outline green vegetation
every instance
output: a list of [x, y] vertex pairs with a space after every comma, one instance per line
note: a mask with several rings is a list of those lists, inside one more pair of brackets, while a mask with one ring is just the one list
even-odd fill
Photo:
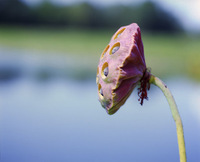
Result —
[[129, 5], [121, 5], [117, 4], [112, 6], [102, 6], [92, 5], [92, 3], [78, 3], [71, 5], [56, 5], [47, 0], [34, 6], [29, 6], [19, 0], [0, 0], [0, 24], [10, 24], [14, 25], [19, 24], [36, 26], [47, 25], [45, 26], [68, 27], [77, 27], [94, 29], [105, 28], [114, 28], [117, 26], [121, 26], [124, 24], [129, 24], [133, 22], [137, 22], [143, 30], [158, 31], [173, 32], [183, 30], [179, 22], [173, 15], [157, 4], [153, 2], [149, 1], [137, 4], [131, 3], [131, 1]]
[[[20, 49], [25, 49], [33, 51], [41, 51], [41, 53], [62, 53], [71, 57], [75, 57], [81, 60], [84, 58], [84, 65], [88, 65], [90, 69], [95, 69], [91, 72], [96, 72], [96, 66], [99, 60], [100, 55], [106, 46], [109, 41], [111, 37], [118, 28], [114, 30], [96, 30], [72, 29], [34, 28], [12, 27], [5, 27], [0, 27], [0, 47], [6, 47]], [[142, 32], [142, 36], [144, 45], [145, 55], [148, 67], [151, 67], [152, 73], [158, 76], [187, 75], [200, 80], [200, 37], [192, 37], [187, 35], [181, 34], [157, 34], [153, 34]]]
[[105, 41], [110, 39], [110, 38], [112, 34], [109, 32], [104, 31], [100, 31], [94, 32], [96, 31], [69, 29], [57, 29], [35, 28], [29, 29], [31, 28], [19, 28], [7, 27], [3, 27], [1, 28], [0, 29], [0, 43], [1, 45], [14, 47], [33, 50], [37, 50], [57, 52], [69, 54], [80, 54], [84, 53], [85, 54], [90, 55], [95, 52], [99, 53], [101, 49], [106, 43]]

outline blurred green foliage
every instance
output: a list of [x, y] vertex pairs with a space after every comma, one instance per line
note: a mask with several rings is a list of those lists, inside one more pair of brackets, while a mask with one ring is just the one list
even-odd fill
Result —
[[[41, 51], [49, 53], [63, 53], [80, 61], [78, 63], [81, 68], [81, 74], [88, 71], [95, 75], [98, 62], [101, 53], [108, 43], [111, 37], [119, 27], [135, 22], [138, 23], [141, 28], [147, 66], [152, 68], [152, 73], [158, 76], [167, 76], [180, 74], [189, 76], [200, 80], [200, 59], [199, 55], [200, 47], [200, 37], [197, 36], [193, 37], [186, 35], [182, 32], [177, 32], [182, 30], [181, 26], [175, 18], [157, 5], [149, 1], [136, 6], [121, 6], [117, 5], [113, 6], [105, 7], [94, 6], [88, 3], [84, 3], [68, 6], [57, 6], [52, 4], [47, 1], [36, 6], [28, 6], [20, 1], [18, 0], [0, 0], [0, 46], [3, 47]], [[156, 32], [161, 31], [159, 34]]]
[[67, 6], [63, 6], [55, 5], [47, 1], [35, 6], [28, 6], [22, 2], [18, 0], [0, 0], [0, 24], [18, 24], [33, 25], [38, 26], [38, 25], [66, 27], [92, 28], [114, 28], [117, 26], [121, 26], [129, 24], [133, 22], [139, 23], [142, 30], [173, 32], [176, 31], [181, 31], [182, 29], [181, 25], [178, 22], [173, 15], [165, 11], [158, 5], [150, 1], [145, 2], [138, 5], [128, 5], [130, 6], [117, 5], [106, 7], [95, 6], [88, 3], [80, 3], [73, 5]]
[[[70, 28], [66, 29], [60, 29], [60, 30], [49, 28], [33, 28], [13, 27], [5, 26], [0, 28], [0, 43], [1, 47], [5, 47], [17, 49], [21, 49], [38, 53], [39, 50], [41, 54], [42, 53], [59, 54], [63, 54], [75, 59], [74, 66], [80, 68], [79, 70], [82, 75], [89, 72], [95, 76], [96, 71], [96, 67], [98, 63], [100, 56], [102, 52], [109, 42], [111, 37], [117, 29], [113, 30], [96, 30]], [[169, 34], [159, 33], [161, 34], [150, 33], [142, 31], [142, 37], [143, 41], [147, 67], [151, 67], [152, 73], [158, 76], [172, 76], [183, 75], [191, 77], [200, 80], [200, 59], [199, 55], [200, 47], [200, 36], [193, 37], [183, 34]]]

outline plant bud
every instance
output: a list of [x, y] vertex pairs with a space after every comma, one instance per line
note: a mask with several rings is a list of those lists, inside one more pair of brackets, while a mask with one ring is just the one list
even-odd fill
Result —
[[126, 100], [130, 95], [134, 88], [142, 81], [143, 87], [139, 89], [141, 95], [145, 94], [146, 96], [139, 96], [142, 100], [141, 103], [143, 102], [143, 98], [147, 99], [147, 93], [142, 93], [142, 91], [146, 91], [146, 84], [148, 81], [149, 76], [146, 70], [146, 65], [144, 55], [143, 45], [141, 37], [140, 27], [135, 23], [126, 26], [122, 26], [113, 36], [110, 42], [105, 49], [101, 55], [98, 67], [97, 72], [96, 82], [98, 86], [98, 92], [99, 100], [102, 106], [107, 110], [108, 114], [113, 114], [124, 104]]

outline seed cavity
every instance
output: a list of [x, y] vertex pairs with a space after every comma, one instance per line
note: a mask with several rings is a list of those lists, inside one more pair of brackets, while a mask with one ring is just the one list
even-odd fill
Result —
[[120, 37], [120, 36], [126, 28], [124, 28], [122, 29], [116, 33], [115, 37], [113, 38], [116, 39], [119, 37]]
[[119, 42], [115, 44], [112, 48], [110, 52], [110, 54], [114, 54], [118, 51], [120, 47], [120, 43]]
[[101, 56], [101, 58], [103, 58], [108, 50], [110, 46], [108, 44], [107, 46], [104, 50]]
[[103, 96], [104, 96], [103, 93], [102, 89], [100, 89], [99, 93]]
[[115, 47], [112, 49], [112, 54], [114, 54], [119, 48], [119, 46]]
[[108, 72], [108, 67], [106, 67], [103, 72], [104, 72], [104, 74], [107, 78]]
[[101, 74], [102, 78], [104, 79], [108, 76], [109, 72], [108, 64], [109, 63], [105, 62], [102, 67]]
[[103, 95], [103, 91], [100, 83], [98, 86], [98, 91], [100, 95], [100, 97], [101, 97], [105, 96]]

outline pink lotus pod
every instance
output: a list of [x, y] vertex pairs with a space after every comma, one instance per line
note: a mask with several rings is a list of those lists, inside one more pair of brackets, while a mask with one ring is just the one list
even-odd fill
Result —
[[107, 110], [108, 114], [113, 114], [124, 104], [126, 100], [130, 95], [134, 88], [141, 82], [141, 88], [139, 88], [139, 93], [141, 100], [141, 105], [143, 102], [143, 98], [147, 99], [147, 94], [146, 90], [149, 76], [149, 74], [146, 70], [146, 65], [144, 55], [143, 44], [141, 38], [141, 34], [139, 26], [135, 23], [125, 26], [121, 27], [112, 37], [110, 42], [102, 53], [97, 70], [96, 82], [98, 86], [98, 92], [99, 100], [102, 106]]

